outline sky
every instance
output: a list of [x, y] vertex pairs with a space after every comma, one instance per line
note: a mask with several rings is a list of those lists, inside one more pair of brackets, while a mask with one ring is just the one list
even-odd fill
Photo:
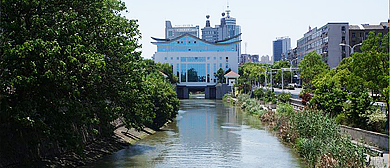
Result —
[[330, 22], [349, 22], [350, 25], [367, 24], [377, 24], [388, 21], [389, 15], [389, 0], [284, 0], [121, 0], [126, 3], [127, 11], [122, 13], [126, 18], [138, 20], [139, 28], [143, 38], [138, 42], [142, 45], [142, 58], [150, 59], [158, 48], [150, 42], [154, 41], [150, 37], [165, 38], [165, 21], [170, 20], [173, 26], [178, 25], [197, 25], [201, 28], [205, 27], [206, 19], [206, 15], [210, 15], [211, 26], [213, 27], [220, 24], [221, 13], [227, 9], [229, 3], [230, 16], [236, 18], [237, 24], [241, 26], [242, 40], [242, 54], [246, 53], [250, 54], [267, 55], [272, 56], [272, 42], [278, 37], [290, 36], [291, 40], [291, 47], [294, 48], [298, 39], [302, 38], [309, 28], [320, 27]]

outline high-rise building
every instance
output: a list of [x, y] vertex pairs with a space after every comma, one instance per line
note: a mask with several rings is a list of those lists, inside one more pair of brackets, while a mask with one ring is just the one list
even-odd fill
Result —
[[267, 55], [263, 55], [265, 56], [262, 56], [259, 62], [261, 63], [272, 64], [272, 60], [269, 59], [271, 58]]
[[368, 34], [370, 31], [374, 31], [376, 35], [377, 34], [381, 32], [382, 36], [389, 32], [389, 23], [387, 22], [382, 22], [378, 25], [361, 24], [359, 25], [349, 25], [349, 38], [350, 46], [352, 47], [355, 45], [354, 52], [361, 52], [360, 47], [362, 46], [356, 44], [363, 43], [361, 42], [367, 38], [368, 38]]
[[291, 49], [291, 39], [288, 37], [279, 37], [274, 41], [273, 42], [273, 61], [276, 62], [281, 60], [285, 60], [287, 55], [287, 51]]
[[[205, 17], [207, 18], [205, 27], [201, 29], [202, 33], [202, 39], [209, 42], [215, 42], [219, 41], [221, 42], [227, 39], [235, 37], [239, 40], [241, 40], [240, 33], [241, 35], [241, 30], [240, 26], [236, 24], [236, 18], [231, 17], [230, 14], [230, 10], [228, 5], [226, 11], [222, 13], [222, 17], [220, 20], [220, 25], [215, 25], [215, 28], [211, 27], [210, 21], [209, 20], [210, 16], [208, 15]], [[236, 45], [237, 49], [237, 61], [238, 61], [241, 54], [241, 43], [237, 43]]]
[[340, 63], [342, 59], [349, 56], [349, 48], [345, 46], [340, 46], [341, 43], [349, 45], [349, 23], [328, 23], [323, 26], [319, 28], [316, 27], [312, 29], [309, 26], [309, 31], [305, 33], [303, 37], [297, 41], [297, 48], [298, 64], [302, 58], [307, 54], [313, 51], [315, 51], [322, 56], [324, 62], [328, 64], [330, 68], [334, 68]]
[[197, 24], [196, 26], [188, 25], [177, 26], [173, 27], [171, 23], [171, 21], [166, 21], [165, 28], [165, 39], [173, 39], [182, 35], [186, 34], [190, 34], [198, 38], [199, 38], [199, 27]]

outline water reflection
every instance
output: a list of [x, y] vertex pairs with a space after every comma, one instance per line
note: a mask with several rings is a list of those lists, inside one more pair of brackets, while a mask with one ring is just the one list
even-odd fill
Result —
[[289, 149], [284, 146], [272, 135], [263, 129], [258, 119], [244, 115], [238, 109], [225, 107], [221, 101], [205, 100], [199, 99], [181, 100], [181, 107], [177, 120], [164, 130], [146, 138], [140, 141], [135, 145], [129, 147], [103, 159], [91, 167], [276, 167], [281, 168], [286, 167], [300, 167], [297, 159], [290, 153]]

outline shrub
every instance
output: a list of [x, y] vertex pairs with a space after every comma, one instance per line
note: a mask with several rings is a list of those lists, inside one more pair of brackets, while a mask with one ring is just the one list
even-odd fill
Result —
[[305, 105], [311, 100], [311, 94], [309, 93], [301, 93], [303, 94], [299, 94], [299, 98], [303, 99], [302, 100], [302, 104]]
[[261, 88], [256, 89], [253, 93], [255, 98], [259, 99], [263, 98], [265, 94], [264, 93], [263, 89]]
[[294, 110], [293, 106], [287, 103], [283, 103], [279, 104], [279, 105], [276, 111], [276, 115], [280, 117], [281, 116], [292, 116], [292, 113], [294, 113]]
[[284, 103], [288, 103], [290, 98], [291, 98], [291, 94], [289, 93], [282, 93], [278, 95], [277, 98], [279, 102]]
[[289, 125], [291, 130], [296, 130], [297, 138], [295, 142], [295, 147], [297, 148], [298, 152], [306, 161], [309, 165], [309, 167], [364, 167], [365, 163], [365, 148], [361, 146], [355, 146], [350, 139], [341, 135], [338, 125], [334, 123], [333, 119], [328, 116], [330, 115], [314, 110], [306, 110], [296, 113], [291, 113]]

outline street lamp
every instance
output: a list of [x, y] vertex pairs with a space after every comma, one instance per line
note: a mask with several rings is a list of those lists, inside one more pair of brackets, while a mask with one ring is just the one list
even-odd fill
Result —
[[354, 53], [354, 49], [357, 45], [358, 46], [362, 45], [362, 43], [356, 44], [355, 45], [351, 47], [350, 45], [342, 43], [338, 44], [341, 46], [348, 46], [351, 50], [350, 54], [353, 54]]

